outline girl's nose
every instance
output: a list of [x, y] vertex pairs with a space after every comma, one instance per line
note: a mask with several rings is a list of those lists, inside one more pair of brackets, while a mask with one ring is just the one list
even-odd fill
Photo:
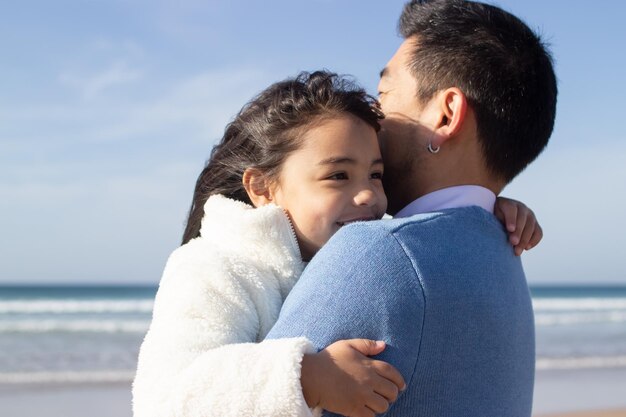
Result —
[[360, 206], [365, 206], [370, 207], [375, 205], [377, 201], [377, 197], [375, 192], [369, 188], [364, 188], [357, 193], [354, 198], [355, 205]]

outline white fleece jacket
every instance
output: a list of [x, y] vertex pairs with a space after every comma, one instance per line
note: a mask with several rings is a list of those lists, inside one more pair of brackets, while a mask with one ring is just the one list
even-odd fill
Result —
[[213, 196], [205, 203], [205, 215], [202, 221], [201, 236], [176, 249], [168, 259], [155, 300], [152, 322], [140, 350], [137, 373], [133, 385], [133, 417], [268, 416], [312, 416], [301, 391], [300, 372], [302, 355], [316, 351], [306, 338], [262, 340], [277, 319], [282, 303], [302, 272], [303, 265], [294, 231], [288, 218], [281, 208], [271, 205], [255, 209], [248, 205], [219, 196]]

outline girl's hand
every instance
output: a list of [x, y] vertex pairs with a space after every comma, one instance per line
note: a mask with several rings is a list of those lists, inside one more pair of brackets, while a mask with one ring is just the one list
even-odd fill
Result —
[[514, 247], [515, 253], [518, 257], [525, 250], [529, 250], [538, 244], [541, 240], [543, 236], [543, 232], [532, 210], [522, 203], [518, 201], [502, 197], [498, 197], [496, 201], [494, 213], [499, 220], [505, 225], [506, 229], [509, 233], [509, 241]]
[[339, 340], [316, 354], [305, 355], [302, 361], [302, 372], [301, 381], [305, 400], [311, 408], [319, 406], [329, 411], [351, 417], [374, 417], [376, 413], [383, 413], [389, 408], [389, 404], [395, 401], [400, 390], [405, 389], [405, 384], [402, 376], [394, 367], [385, 362], [371, 359], [367, 356], [379, 354], [385, 349], [385, 343], [381, 341], [374, 341], [365, 339]]

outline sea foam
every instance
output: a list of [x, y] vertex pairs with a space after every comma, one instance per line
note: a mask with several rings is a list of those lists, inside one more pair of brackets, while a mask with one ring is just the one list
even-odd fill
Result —
[[538, 358], [536, 362], [536, 370], [580, 369], [605, 368], [626, 367], [626, 356], [594, 356], [592, 357], [577, 357], [555, 358]]
[[99, 383], [130, 382], [134, 377], [134, 371], [74, 371], [52, 372], [28, 372], [0, 373], [0, 384], [38, 384], [61, 383]]
[[18, 320], [8, 321], [2, 320], [0, 323], [0, 333], [35, 333], [58, 332], [85, 332], [108, 333], [145, 333], [149, 326], [150, 322], [143, 320], [41, 320]]
[[40, 300], [8, 300], [0, 301], [0, 313], [45, 313], [52, 314], [75, 313], [146, 313], [152, 312], [153, 306], [153, 301], [144, 299], [117, 300], [113, 299], [85, 300], [77, 300], [65, 299], [61, 300], [49, 299], [42, 299]]

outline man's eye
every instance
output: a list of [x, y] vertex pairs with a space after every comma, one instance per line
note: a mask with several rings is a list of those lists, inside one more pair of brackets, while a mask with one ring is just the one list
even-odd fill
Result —
[[348, 179], [348, 175], [346, 173], [342, 172], [338, 173], [335, 173], [328, 177], [328, 179], [335, 180], [346, 180]]
[[376, 173], [372, 173], [371, 176], [372, 179], [382, 180], [383, 176], [383, 173], [381, 172], [374, 172]]

